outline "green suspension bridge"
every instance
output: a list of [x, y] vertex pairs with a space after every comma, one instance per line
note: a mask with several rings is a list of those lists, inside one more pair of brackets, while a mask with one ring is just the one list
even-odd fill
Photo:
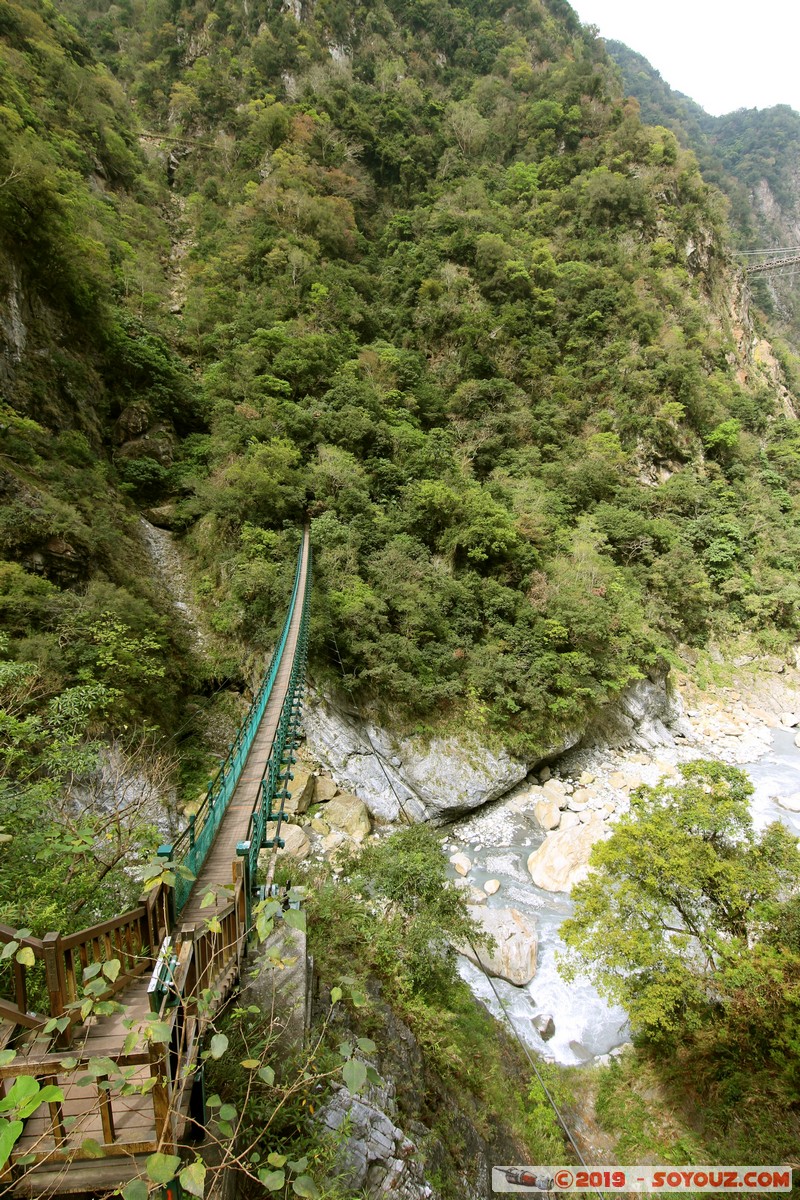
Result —
[[[5, 1168], [0, 1168], [0, 1193], [36, 1196], [113, 1189], [143, 1173], [147, 1156], [158, 1151], [170, 1155], [181, 1142], [198, 1103], [199, 1054], [206, 1026], [237, 983], [251, 928], [251, 907], [257, 888], [258, 856], [263, 847], [279, 846], [283, 801], [289, 795], [299, 731], [307, 659], [311, 555], [308, 530], [303, 532], [288, 615], [271, 661], [239, 731], [196, 813], [174, 843], [159, 849], [170, 884], [159, 881], [132, 910], [74, 934], [19, 938], [12, 929], [0, 925], [0, 940], [12, 965], [12, 999], [0, 999], [1, 1045], [23, 1030], [22, 1043], [11, 1063], [0, 1054], [0, 1102], [33, 1078], [53, 1097], [28, 1116]], [[85, 1020], [80, 1010], [88, 978], [95, 1003], [114, 998], [125, 1010]], [[32, 996], [47, 996], [47, 1012], [30, 1012]], [[158, 1022], [159, 1038], [142, 1039], [135, 1031], [151, 1028]], [[110, 1086], [109, 1077], [125, 1076], [127, 1087]], [[48, 1023], [57, 1023], [53, 1037], [42, 1036]]]

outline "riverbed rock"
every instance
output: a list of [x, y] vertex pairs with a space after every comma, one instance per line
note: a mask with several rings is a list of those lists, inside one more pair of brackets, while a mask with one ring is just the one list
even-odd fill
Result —
[[[328, 767], [336, 780], [364, 801], [375, 820], [396, 821], [403, 811], [413, 820], [442, 821], [472, 810], [504, 794], [528, 774], [528, 764], [501, 750], [490, 749], [472, 732], [424, 739], [421, 735], [398, 737], [375, 725], [360, 726], [354, 718], [313, 692], [303, 717], [310, 756]], [[564, 740], [563, 749], [576, 742], [578, 734]]]
[[464, 893], [467, 904], [486, 904], [488, 898], [485, 892], [476, 886], [472, 880], [458, 876], [453, 882], [454, 886], [458, 888]]
[[561, 813], [558, 800], [553, 798], [546, 797], [537, 801], [534, 808], [534, 812], [537, 820], [543, 829], [550, 830], [557, 828], [561, 819]]
[[478, 965], [482, 965], [488, 973], [518, 986], [524, 986], [534, 977], [536, 969], [537, 945], [537, 931], [532, 919], [513, 908], [493, 908], [485, 909], [475, 906], [467, 905], [468, 913], [485, 933], [495, 940], [495, 948], [490, 950], [484, 947], [473, 949], [471, 945], [457, 947], [459, 951]]
[[284, 801], [283, 808], [285, 812], [291, 815], [301, 815], [306, 813], [312, 802], [314, 794], [314, 778], [310, 770], [296, 762], [292, 769], [293, 779], [290, 784], [291, 794]]
[[[289, 856], [299, 860], [303, 860], [308, 857], [311, 849], [311, 844], [307, 836], [300, 826], [287, 823], [281, 823], [280, 838], [284, 840], [285, 846], [279, 850], [279, 854]], [[277, 823], [268, 823], [266, 835], [268, 840], [276, 837]]]
[[586, 878], [589, 872], [589, 860], [593, 846], [596, 842], [609, 835], [610, 831], [605, 823], [596, 814], [592, 814], [592, 819], [572, 829], [560, 829], [547, 837], [542, 845], [529, 856], [527, 866], [534, 883], [545, 890], [556, 892], [569, 892], [574, 885]]
[[800, 714], [792, 712], [783, 712], [779, 717], [781, 724], [788, 728], [793, 728], [800, 724]]
[[580, 815], [576, 813], [567, 810], [561, 813], [561, 818], [559, 826], [559, 831], [566, 830], [576, 827], [580, 822]]
[[542, 786], [543, 795], [548, 799], [557, 801], [561, 807], [567, 800], [567, 792], [564, 784], [560, 779], [550, 778]]
[[472, 863], [469, 857], [462, 852], [457, 852], [451, 856], [449, 860], [458, 874], [463, 877], [468, 875], [472, 867]]
[[496, 894], [500, 888], [500, 881], [496, 879], [490, 879], [485, 881], [483, 887], [486, 894], [490, 896]]
[[544, 1041], [548, 1041], [555, 1035], [556, 1029], [553, 1017], [549, 1014], [538, 1014], [531, 1019], [531, 1023]]
[[314, 784], [314, 802], [319, 803], [325, 803], [331, 800], [335, 797], [338, 790], [338, 786], [335, 781], [327, 777], [321, 776], [316, 776]]
[[668, 668], [664, 666], [653, 670], [647, 677], [629, 684], [616, 700], [604, 706], [586, 731], [581, 741], [582, 746], [620, 748], [627, 745], [646, 751], [662, 746], [674, 745], [674, 732], [692, 733], [683, 717], [683, 706], [680, 696], [668, 686]]
[[786, 810], [792, 812], [800, 813], [800, 792], [795, 792], [785, 796], [778, 796], [774, 797], [777, 804]]
[[327, 803], [324, 812], [326, 821], [332, 828], [341, 830], [356, 841], [361, 842], [371, 831], [371, 824], [368, 810], [365, 804], [357, 796], [347, 793], [342, 793]]

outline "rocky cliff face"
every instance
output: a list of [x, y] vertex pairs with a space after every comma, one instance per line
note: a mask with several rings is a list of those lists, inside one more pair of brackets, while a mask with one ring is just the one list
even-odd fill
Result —
[[309, 755], [329, 769], [336, 781], [362, 799], [378, 822], [394, 822], [401, 818], [401, 808], [415, 821], [445, 822], [476, 809], [505, 794], [528, 774], [529, 770], [579, 744], [588, 746], [630, 747], [647, 750], [673, 743], [674, 732], [684, 732], [681, 698], [670, 690], [666, 669], [629, 685], [615, 702], [605, 706], [583, 729], [575, 729], [535, 763], [527, 763], [483, 743], [476, 732], [426, 739], [418, 735], [397, 735], [380, 726], [365, 724], [336, 697], [311, 691], [304, 718]]

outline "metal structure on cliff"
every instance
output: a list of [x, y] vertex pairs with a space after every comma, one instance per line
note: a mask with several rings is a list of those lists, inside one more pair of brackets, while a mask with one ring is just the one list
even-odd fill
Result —
[[[4, 1049], [21, 1030], [16, 1056], [0, 1058], [0, 1094], [7, 1097], [41, 1084], [43, 1101], [19, 1123], [21, 1130], [0, 1176], [0, 1192], [32, 1196], [113, 1189], [144, 1173], [145, 1158], [154, 1153], [173, 1154], [195, 1112], [199, 1054], [206, 1027], [237, 982], [251, 929], [251, 904], [257, 881], [258, 851], [278, 843], [283, 801], [289, 793], [297, 743], [307, 660], [311, 559], [308, 529], [303, 532], [288, 615], [275, 651], [247, 715], [201, 805], [175, 843], [161, 848], [166, 876], [129, 912], [73, 934], [19, 938], [14, 930], [0, 925], [0, 941], [12, 966], [10, 999], [0, 999], [0, 1032]], [[47, 1013], [30, 1012], [31, 1005], [47, 1006]], [[93, 1002], [84, 1007], [88, 989]]]
[[787, 273], [789, 269], [800, 265], [800, 246], [772, 248], [742, 252], [743, 268], [746, 274], [751, 277]]

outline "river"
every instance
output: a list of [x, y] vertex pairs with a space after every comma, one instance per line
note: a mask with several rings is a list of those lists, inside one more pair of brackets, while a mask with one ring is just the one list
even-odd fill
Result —
[[[488, 878], [500, 881], [500, 890], [485, 902], [491, 907], [513, 907], [534, 918], [538, 928], [539, 942], [537, 973], [526, 987], [516, 987], [499, 979], [493, 981], [507, 1014], [521, 1038], [543, 1056], [565, 1065], [576, 1065], [608, 1053], [630, 1039], [625, 1010], [608, 1004], [586, 979], [566, 984], [557, 971], [556, 956], [562, 945], [558, 929], [573, 909], [569, 895], [544, 891], [533, 884], [526, 868], [528, 856], [546, 837], [531, 810], [515, 801], [519, 788], [491, 806], [450, 826], [442, 840], [448, 856], [457, 851], [465, 852], [473, 864], [467, 880], [479, 889]], [[766, 753], [755, 762], [743, 765], [756, 788], [750, 805], [755, 827], [760, 829], [778, 818], [800, 837], [800, 813], [789, 812], [772, 798], [800, 792], [800, 753], [791, 730], [775, 729]], [[474, 992], [498, 1016], [502, 1016], [492, 988], [479, 969], [463, 958], [459, 970]], [[534, 1017], [552, 1016], [556, 1033], [545, 1042], [533, 1025]], [[639, 768], [645, 782], [655, 782], [656, 768], [652, 773]], [[576, 766], [586, 766], [585, 758]]]

